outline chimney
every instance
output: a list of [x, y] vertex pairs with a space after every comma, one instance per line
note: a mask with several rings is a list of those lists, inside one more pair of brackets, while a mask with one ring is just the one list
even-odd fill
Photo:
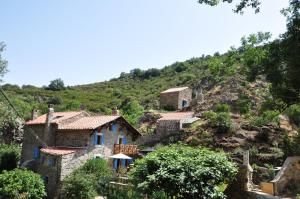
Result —
[[46, 126], [50, 125], [51, 123], [52, 118], [53, 120], [54, 113], [54, 109], [51, 104], [50, 106], [49, 104], [48, 112], [46, 118]]
[[39, 110], [35, 109], [33, 109], [31, 113], [31, 120], [35, 120], [39, 115]]
[[116, 107], [112, 109], [112, 115], [114, 116], [118, 116], [119, 114], [119, 109], [118, 111], [117, 107]]
[[46, 116], [45, 126], [44, 133], [44, 140], [46, 144], [46, 145], [50, 146], [54, 144], [54, 136], [52, 130], [51, 121], [53, 120], [54, 114], [54, 110], [52, 106], [53, 105], [49, 105], [48, 112]]

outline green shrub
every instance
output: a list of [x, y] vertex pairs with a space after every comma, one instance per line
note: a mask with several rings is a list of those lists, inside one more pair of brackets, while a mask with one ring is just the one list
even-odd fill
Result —
[[1, 197], [10, 199], [24, 197], [22, 198], [31, 199], [41, 199], [45, 197], [46, 195], [44, 183], [40, 176], [32, 171], [17, 169], [14, 170], [10, 171], [5, 171], [1, 174], [0, 175], [0, 193]]
[[222, 103], [224, 104], [220, 103], [218, 104], [217, 104], [216, 108], [216, 112], [229, 112], [230, 110], [230, 106], [227, 104], [226, 104]]
[[291, 121], [298, 125], [300, 124], [300, 105], [298, 104], [294, 104], [290, 106], [285, 110], [286, 115], [288, 116]]
[[252, 125], [259, 126], [267, 125], [268, 124], [273, 123], [278, 125], [279, 121], [279, 118], [278, 117], [280, 113], [277, 111], [266, 111], [262, 113], [263, 114], [257, 117], [252, 118], [250, 122]]
[[212, 126], [216, 127], [218, 133], [227, 133], [231, 131], [233, 126], [232, 127], [232, 122], [229, 113], [225, 112], [216, 113], [212, 111], [207, 111], [203, 113], [203, 116], [204, 118], [209, 120]]
[[125, 100], [121, 108], [121, 112], [124, 118], [130, 123], [134, 126], [136, 127], [138, 126], [138, 122], [142, 115], [143, 115], [144, 109], [138, 102], [139, 101], [133, 100]]
[[112, 175], [112, 171], [109, 166], [106, 160], [105, 160], [101, 158], [95, 158], [97, 159], [92, 159], [87, 161], [82, 167], [80, 167], [78, 171], [86, 174], [90, 174], [96, 177], [97, 178], [110, 176]]
[[300, 154], [300, 128], [297, 133], [293, 136], [292, 137], [286, 136], [284, 139], [284, 141], [283, 150], [286, 157], [291, 156], [299, 156]]
[[0, 173], [4, 170], [12, 170], [16, 168], [17, 168], [20, 159], [20, 155], [21, 151], [19, 146], [18, 145], [14, 145], [0, 144]]
[[[144, 194], [142, 194], [137, 191], [136, 191], [134, 187], [120, 187], [114, 186], [112, 187], [111, 187], [108, 196], [107, 194], [107, 199], [140, 199], [144, 198]], [[159, 199], [167, 199], [165, 196], [165, 198], [159, 197]], [[152, 197], [151, 197], [151, 198], [155, 199]]]
[[282, 112], [286, 109], [287, 105], [280, 99], [269, 98], [262, 102], [262, 103], [259, 109], [260, 113], [262, 113], [269, 110], [277, 110], [281, 112]]
[[136, 161], [133, 169], [129, 172], [135, 186], [143, 193], [152, 195], [153, 193], [163, 192], [171, 198], [175, 197], [179, 199], [184, 198], [225, 198], [225, 197], [219, 187], [225, 183], [230, 183], [236, 174], [237, 170], [235, 164], [229, 161], [225, 154], [216, 152], [206, 149], [202, 149], [189, 147], [179, 144], [175, 144], [159, 148], [153, 152], [148, 154], [142, 159]]
[[218, 134], [219, 133], [228, 133], [231, 129], [232, 131], [232, 122], [229, 114], [224, 112], [220, 113], [218, 113], [215, 121], [214, 122], [217, 127]]
[[97, 194], [95, 187], [95, 183], [94, 176], [81, 173], [75, 173], [68, 177], [64, 180], [63, 185], [62, 192], [63, 198], [74, 199], [93, 199]]
[[239, 98], [236, 103], [237, 108], [240, 114], [248, 114], [250, 112], [252, 105], [250, 99], [245, 95], [240, 95]]
[[211, 111], [206, 111], [202, 113], [202, 115], [205, 119], [212, 120], [216, 118], [217, 114], [215, 112]]
[[74, 198], [87, 199], [94, 198], [97, 194], [106, 195], [108, 192], [108, 188], [109, 182], [112, 177], [112, 172], [106, 160], [98, 158], [89, 160], [82, 166], [76, 170], [68, 177], [64, 180], [62, 188], [61, 195], [65, 198], [76, 199]]

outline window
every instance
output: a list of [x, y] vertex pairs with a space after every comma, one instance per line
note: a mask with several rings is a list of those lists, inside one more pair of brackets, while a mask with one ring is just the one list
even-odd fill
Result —
[[54, 167], [56, 164], [56, 158], [52, 157], [49, 157], [48, 160], [48, 166]]
[[117, 140], [116, 144], [126, 144], [126, 139], [124, 135], [119, 135]]
[[49, 179], [48, 176], [44, 176], [43, 179], [45, 184], [48, 184]]
[[188, 101], [186, 100], [182, 100], [182, 106], [183, 108], [188, 107]]
[[96, 132], [94, 135], [94, 145], [99, 145], [97, 146], [104, 145], [104, 135], [105, 134]]
[[40, 151], [39, 147], [35, 147], [34, 150], [33, 158], [36, 160], [40, 158]]

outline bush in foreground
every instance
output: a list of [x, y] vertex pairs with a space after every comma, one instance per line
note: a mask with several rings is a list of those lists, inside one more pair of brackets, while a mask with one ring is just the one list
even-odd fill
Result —
[[211, 151], [207, 149], [197, 149], [179, 144], [163, 147], [149, 154], [144, 158], [135, 162], [135, 165], [130, 174], [134, 184], [138, 190], [145, 194], [149, 194], [151, 199], [151, 195], [163, 192], [169, 197], [184, 198], [209, 198], [213, 199], [226, 198], [222, 192], [221, 187], [233, 179], [237, 171], [235, 164], [229, 161], [225, 154]]
[[89, 199], [94, 198], [97, 194], [106, 195], [108, 187], [107, 186], [111, 177], [111, 171], [108, 165], [106, 160], [97, 158], [96, 159], [92, 159], [88, 161], [82, 166], [76, 170], [68, 177], [63, 181], [63, 184], [61, 194], [63, 198], [74, 199]]
[[9, 171], [5, 171], [1, 174], [0, 175], [0, 195], [1, 197], [10, 199], [16, 198], [37, 199], [41, 199], [45, 197], [46, 196], [45, 187], [43, 181], [39, 175], [31, 171], [18, 169], [14, 169], [16, 170]]
[[19, 146], [15, 145], [0, 144], [0, 173], [4, 170], [12, 170], [16, 168], [20, 159], [20, 153], [21, 151]]

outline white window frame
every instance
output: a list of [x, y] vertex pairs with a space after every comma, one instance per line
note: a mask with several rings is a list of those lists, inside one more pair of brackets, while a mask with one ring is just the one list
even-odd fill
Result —
[[[123, 135], [118, 135], [117, 144], [120, 144], [119, 141], [120, 138], [122, 138], [122, 140], [123, 140], [125, 136]], [[122, 144], [124, 143], [120, 143]]]
[[[104, 145], [102, 145], [103, 133], [99, 132], [101, 133], [97, 132], [96, 135], [96, 140], [97, 138], [96, 142], [97, 144], [94, 146], [100, 147]], [[99, 146], [98, 141], [98, 136], [101, 136], [101, 142]]]

